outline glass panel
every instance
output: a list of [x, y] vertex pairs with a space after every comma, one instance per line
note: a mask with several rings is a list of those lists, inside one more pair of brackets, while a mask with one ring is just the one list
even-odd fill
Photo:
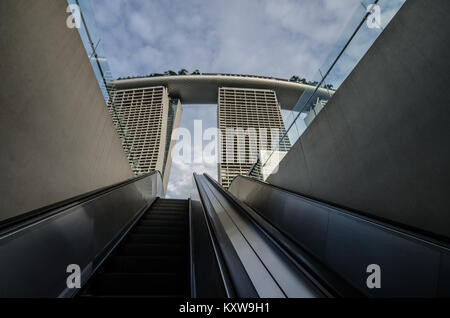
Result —
[[[385, 0], [375, 1], [375, 7], [372, 0], [364, 0], [355, 9], [351, 18], [336, 42], [331, 48], [330, 52], [321, 67], [313, 78], [308, 81], [309, 86], [302, 94], [290, 115], [286, 117], [285, 126], [287, 130], [278, 147], [274, 147], [261, 161], [261, 169], [264, 181], [272, 173], [276, 173], [280, 162], [284, 156], [285, 152], [282, 145], [288, 142], [292, 145], [297, 141], [306, 129], [326, 105], [343, 82], [352, 71], [406, 0]], [[376, 19], [379, 12], [381, 19]]]
[[91, 5], [89, 0], [67, 0], [68, 4], [78, 5], [81, 10], [81, 22], [80, 27], [78, 30], [87, 54], [88, 55], [94, 72], [105, 100], [106, 102], [109, 97], [107, 87], [107, 83], [112, 80], [112, 76], [103, 48], [103, 44], [100, 37], [98, 36], [96, 24]]

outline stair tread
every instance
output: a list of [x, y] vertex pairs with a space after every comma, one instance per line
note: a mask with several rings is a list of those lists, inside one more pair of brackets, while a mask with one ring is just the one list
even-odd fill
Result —
[[117, 294], [122, 295], [147, 295], [170, 294], [179, 294], [184, 288], [185, 279], [183, 276], [176, 273], [103, 273], [98, 276], [95, 286], [93, 286], [93, 292], [108, 295], [113, 295]]
[[124, 243], [126, 244], [129, 243], [144, 243], [146, 242], [150, 244], [155, 243], [166, 243], [164, 242], [173, 243], [180, 242], [184, 237], [183, 233], [176, 233], [172, 235], [147, 234], [133, 234], [128, 237]]
[[188, 215], [188, 200], [166, 199], [158, 199], [129, 232], [123, 241], [113, 252], [100, 269], [89, 282], [86, 292], [81, 296], [86, 297], [185, 297], [189, 295], [189, 243], [188, 228], [189, 224]]

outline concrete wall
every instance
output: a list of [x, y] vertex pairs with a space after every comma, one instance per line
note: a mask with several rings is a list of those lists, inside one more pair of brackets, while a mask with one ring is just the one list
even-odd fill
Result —
[[52, 203], [127, 179], [133, 176], [110, 117], [86, 53], [77, 30], [66, 28], [66, 0], [1, 0], [0, 5], [0, 73], [2, 77], [0, 88], [0, 131], [1, 141], [0, 164], [0, 221]]
[[450, 0], [427, 1], [423, 0], [408, 0], [340, 88], [282, 161], [278, 173], [271, 176], [267, 181], [290, 190], [354, 209], [381, 218], [450, 238], [450, 140], [450, 19]]

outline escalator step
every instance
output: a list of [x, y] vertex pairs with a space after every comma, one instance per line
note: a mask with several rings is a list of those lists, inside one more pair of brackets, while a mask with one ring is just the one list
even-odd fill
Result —
[[156, 243], [173, 243], [182, 242], [185, 236], [184, 233], [178, 233], [173, 235], [155, 234], [132, 234], [126, 239], [125, 243], [149, 243], [147, 244]]
[[175, 273], [105, 273], [99, 275], [92, 289], [95, 295], [116, 295], [120, 296], [143, 295], [181, 294], [186, 285], [185, 278]]
[[187, 218], [183, 217], [176, 216], [158, 215], [153, 215], [151, 216], [147, 216], [142, 218], [141, 221], [154, 220], [166, 221], [171, 220], [180, 222], [182, 221], [187, 222], [188, 220]]
[[118, 250], [119, 255], [140, 256], [146, 256], [151, 255], [155, 256], [172, 255], [185, 255], [186, 246], [183, 244], [167, 244], [169, 243], [163, 244], [128, 244], [124, 244], [124, 245], [120, 247], [119, 252]]
[[151, 213], [146, 214], [146, 216], [151, 215], [165, 215], [177, 217], [187, 217], [187, 214], [184, 212], [179, 211], [172, 209], [166, 209], [168, 210], [160, 209], [156, 210], [156, 209], [150, 212]]
[[187, 201], [184, 200], [178, 201], [173, 200], [175, 201], [164, 199], [166, 200], [160, 200], [156, 201], [155, 205], [183, 205], [183, 206], [187, 205]]
[[137, 226], [133, 232], [133, 233], [138, 234], [185, 234], [187, 233], [187, 229], [183, 228], [162, 226], [156, 227]]
[[179, 216], [161, 215], [147, 215], [142, 218], [141, 221], [154, 220], [162, 220], [160, 221], [169, 220], [183, 221], [187, 222], [188, 220], [189, 219], [183, 216]]
[[140, 221], [139, 225], [152, 226], [152, 225], [156, 226], [163, 225], [171, 225], [186, 226], [188, 220], [180, 218], [160, 219], [155, 219], [147, 218]]
[[158, 199], [136, 224], [122, 242], [114, 251], [94, 277], [90, 281], [84, 292], [83, 296], [106, 297], [110, 296], [121, 297], [141, 296], [150, 297], [167, 297], [176, 296], [185, 297], [189, 295], [189, 206], [187, 200], [176, 200]]
[[183, 209], [187, 208], [187, 204], [160, 204], [156, 203], [153, 207], [153, 209], [157, 209], [162, 207], [165, 208], [170, 208]]
[[154, 206], [187, 206], [187, 202], [173, 202], [167, 201], [163, 200], [165, 201], [159, 201], [155, 202]]
[[180, 268], [180, 264], [186, 262], [185, 258], [182, 254], [181, 256], [162, 256], [158, 257], [154, 256], [114, 256], [104, 269], [104, 272], [131, 272], [135, 273], [164, 272], [170, 271], [171, 272], [178, 272], [183, 270], [186, 268]]
[[156, 202], [174, 202], [183, 203], [187, 202], [187, 200], [181, 199], [174, 199], [169, 198], [165, 199], [161, 199]]
[[187, 214], [183, 212], [174, 211], [173, 209], [165, 211], [163, 210], [155, 210], [145, 215], [145, 216], [158, 215], [162, 215], [176, 217], [187, 217]]
[[180, 222], [183, 221], [187, 222], [188, 220], [189, 219], [183, 216], [170, 215], [164, 214], [153, 214], [155, 215], [150, 215], [142, 217], [141, 221], [154, 220], [159, 220], [163, 221], [172, 220]]
[[176, 232], [184, 232], [185, 229], [186, 231], [186, 224], [178, 224], [176, 223], [168, 224], [150, 225], [143, 223], [145, 224], [140, 224], [136, 226], [136, 231], [138, 232], [145, 231], [149, 231], [148, 235], [152, 233], [152, 231], [159, 230], [165, 231], [166, 230], [168, 231], [167, 234], [171, 234], [175, 231]]
[[177, 220], [180, 219], [188, 219], [188, 216], [184, 214], [179, 214], [161, 213], [155, 212], [153, 213], [149, 213], [143, 216], [142, 219], [153, 219], [157, 220], [159, 219], [163, 220], [172, 219], [172, 218]]

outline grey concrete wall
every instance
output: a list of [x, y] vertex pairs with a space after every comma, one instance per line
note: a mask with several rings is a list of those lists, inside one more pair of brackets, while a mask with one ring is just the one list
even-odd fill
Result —
[[0, 131], [1, 141], [0, 164], [0, 220], [7, 218], [108, 185], [127, 179], [133, 176], [110, 117], [86, 53], [77, 30], [66, 28], [66, 0], [1, 0], [0, 5], [0, 73], [2, 77], [0, 88]]
[[450, 140], [450, 19], [450, 0], [427, 1], [423, 0], [408, 0], [326, 106], [301, 137], [281, 163], [279, 173], [272, 175], [267, 181], [290, 190], [354, 209], [381, 218], [450, 238]]

